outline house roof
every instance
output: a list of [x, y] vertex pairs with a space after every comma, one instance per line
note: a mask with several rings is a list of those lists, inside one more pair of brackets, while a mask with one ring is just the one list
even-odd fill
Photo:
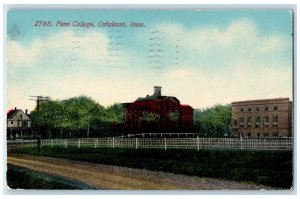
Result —
[[12, 109], [8, 111], [7, 114], [7, 119], [9, 119], [13, 117], [17, 114], [18, 111], [23, 111], [20, 109]]
[[17, 117], [17, 113], [19, 112], [23, 112], [21, 113], [24, 114], [28, 116], [30, 120], [30, 115], [29, 114], [25, 114], [22, 109], [12, 109], [8, 111], [7, 114], [7, 119], [13, 119], [16, 115]]

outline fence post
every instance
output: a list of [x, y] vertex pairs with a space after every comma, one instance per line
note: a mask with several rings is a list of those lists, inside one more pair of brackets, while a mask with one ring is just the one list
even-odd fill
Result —
[[136, 149], [138, 149], [138, 138], [136, 138]]
[[167, 148], [167, 144], [166, 137], [164, 137], [164, 145], [165, 151]]
[[67, 139], [65, 139], [65, 148], [67, 148]]
[[114, 137], [113, 139], [113, 148], [115, 148]]
[[40, 137], [37, 137], [37, 144], [38, 152], [40, 152], [41, 141]]
[[264, 138], [264, 145], [265, 149], [267, 149], [266, 138]]
[[240, 137], [240, 149], [243, 150], [243, 140], [241, 134]]
[[51, 146], [53, 149], [53, 139], [51, 139]]
[[97, 148], [98, 140], [99, 139], [95, 139], [94, 147]]
[[80, 144], [80, 138], [78, 141], [78, 148], [82, 147], [80, 146], [81, 142]]
[[196, 138], [197, 144], [197, 146], [198, 152], [200, 148], [199, 143], [199, 136], [197, 134], [197, 140]]

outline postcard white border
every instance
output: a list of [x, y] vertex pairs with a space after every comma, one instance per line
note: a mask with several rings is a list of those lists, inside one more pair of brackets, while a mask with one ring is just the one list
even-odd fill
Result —
[[[294, 33], [295, 35], [294, 80], [294, 94], [293, 99], [295, 106], [294, 117], [295, 121], [294, 128], [295, 141], [299, 143], [299, 136], [297, 136], [297, 125], [299, 121], [297, 117], [298, 108], [297, 104], [298, 100], [297, 94], [298, 88], [298, 83], [297, 79], [298, 75], [297, 64], [297, 57], [298, 53], [297, 48], [298, 44], [296, 35], [297, 35], [299, 24], [298, 26], [299, 19], [297, 14], [298, 2], [289, 0], [280, 2], [284, 4], [271, 4], [277, 2], [264, 0], [259, 2], [248, 1], [244, 4], [239, 4], [241, 1], [231, 1], [225, 5], [223, 1], [205, 1], [206, 4], [194, 4], [204, 2], [202, 1], [192, 1], [190, 0], [184, 1], [185, 4], [179, 1], [172, 1], [173, 4], [161, 5], [167, 2], [161, 0], [145, 1], [141, 5], [139, 1], [126, 1], [126, 2], [119, 0], [109, 3], [100, 4], [94, 5], [95, 1], [88, 0], [86, 1], [71, 1], [72, 6], [68, 0], [54, 0], [50, 2], [57, 5], [49, 4], [50, 1], [41, 2], [36, 0], [26, 2], [31, 4], [24, 4], [25, 1], [19, 0], [3, 0], [1, 10], [3, 23], [6, 19], [6, 12], [11, 9], [38, 9], [42, 8], [51, 9], [64, 9], [68, 8], [73, 9], [152, 9], [161, 9], [165, 10], [176, 9], [242, 9], [293, 9], [295, 13], [295, 22], [296, 24]], [[7, 194], [12, 194], [23, 195], [22, 197], [34, 198], [41, 194], [45, 194], [50, 197], [56, 195], [78, 195], [71, 197], [82, 197], [82, 195], [88, 195], [91, 197], [95, 197], [95, 195], [130, 195], [132, 194], [136, 196], [129, 196], [130, 198], [141, 197], [137, 195], [144, 195], [143, 198], [153, 197], [153, 194], [163, 196], [168, 195], [173, 198], [179, 195], [180, 196], [186, 195], [190, 198], [200, 195], [205, 195], [209, 198], [220, 195], [224, 195], [222, 197], [234, 198], [240, 195], [259, 198], [261, 197], [272, 196], [272, 198], [282, 197], [282, 195], [288, 198], [297, 196], [299, 191], [298, 185], [297, 183], [293, 194], [286, 195], [286, 191], [272, 191], [267, 193], [258, 191], [175, 191], [156, 191], [152, 192], [142, 191], [62, 191], [31, 191], [27, 190], [16, 193], [11, 193], [7, 192], [5, 187], [6, 181], [4, 172], [0, 172], [2, 181], [0, 185], [3, 189], [5, 198], [12, 196]], [[0, 68], [3, 79], [0, 86], [2, 99], [6, 99], [6, 75], [5, 56], [6, 30], [4, 22], [1, 33], [3, 40], [1, 41], [4, 48], [1, 50], [3, 67]], [[5, 100], [3, 100], [1, 104], [1, 118], [0, 125], [3, 131], [2, 133], [3, 137], [1, 141], [2, 146], [5, 146], [5, 107]], [[6, 153], [5, 147], [0, 148], [1, 160], [3, 160], [3, 164], [0, 164], [1, 171], [5, 171]], [[299, 158], [297, 151], [297, 145], [295, 145], [295, 164], [298, 165]], [[294, 170], [295, 180], [299, 179], [299, 175], [296, 169]], [[9, 3], [21, 3], [19, 4], [7, 4]]]

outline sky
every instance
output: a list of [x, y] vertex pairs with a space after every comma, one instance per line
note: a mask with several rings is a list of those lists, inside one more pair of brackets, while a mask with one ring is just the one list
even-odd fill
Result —
[[[50, 96], [54, 100], [60, 100], [81, 95], [89, 96], [102, 105], [108, 106], [116, 102], [132, 102], [139, 97], [153, 94], [153, 86], [162, 86], [162, 95], [175, 96], [184, 104], [188, 104], [195, 108], [203, 108], [212, 106], [216, 104], [228, 104], [234, 101], [284, 97], [292, 98], [293, 64], [293, 39], [292, 12], [287, 10], [152, 10], [13, 10], [8, 13], [7, 20], [6, 55], [7, 83], [7, 110], [16, 107], [23, 109], [33, 110], [36, 102], [29, 100], [30, 95]], [[101, 27], [101, 22], [125, 23], [127, 27]], [[75, 26], [75, 22], [93, 23], [92, 27]], [[45, 26], [35, 26], [37, 21], [47, 21]], [[132, 22], [143, 27], [130, 27]], [[52, 26], [46, 26], [50, 20]]]

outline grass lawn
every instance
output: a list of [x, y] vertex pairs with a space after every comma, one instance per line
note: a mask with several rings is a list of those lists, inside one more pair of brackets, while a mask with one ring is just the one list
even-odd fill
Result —
[[198, 151], [192, 150], [171, 150], [141, 149], [97, 148], [79, 148], [47, 147], [42, 147], [41, 152], [38, 153], [36, 147], [27, 147], [25, 148], [15, 148], [9, 153], [21, 153], [64, 158], [82, 161], [105, 164], [122, 166], [166, 172], [189, 175], [194, 175], [202, 177], [207, 177], [227, 179], [239, 181], [247, 181], [271, 186], [285, 188], [290, 188], [293, 186], [292, 151], [267, 151], [213, 150], [202, 150]]

